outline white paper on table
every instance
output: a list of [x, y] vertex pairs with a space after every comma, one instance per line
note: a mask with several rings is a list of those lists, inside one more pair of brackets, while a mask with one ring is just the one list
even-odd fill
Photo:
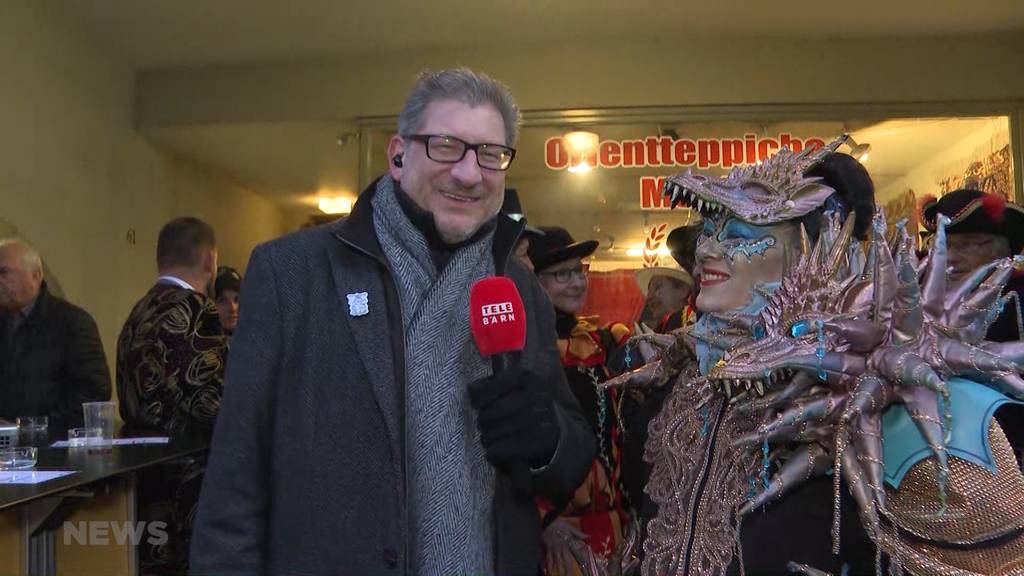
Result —
[[[170, 442], [170, 437], [140, 437], [136, 438], [119, 438], [111, 440], [111, 444], [116, 446], [129, 445], [158, 444], [166, 444]], [[64, 440], [55, 442], [50, 446], [53, 448], [66, 448], [71, 447], [69, 441]], [[84, 445], [79, 447], [89, 447], [88, 445]]]
[[38, 484], [76, 473], [75, 471], [46, 471], [24, 470], [13, 470], [9, 471], [0, 471], [0, 484], [18, 484], [23, 485]]

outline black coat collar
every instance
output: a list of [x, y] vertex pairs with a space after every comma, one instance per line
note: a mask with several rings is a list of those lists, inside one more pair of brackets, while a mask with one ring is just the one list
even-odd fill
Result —
[[[382, 176], [371, 183], [359, 196], [349, 216], [331, 225], [335, 236], [342, 241], [386, 266], [387, 260], [376, 235], [373, 219], [372, 199]], [[496, 274], [502, 274], [525, 224], [511, 219], [503, 214], [498, 214], [496, 223], [492, 248], [492, 255], [494, 259]]]
[[24, 325], [36, 324], [43, 321], [46, 317], [50, 307], [50, 297], [47, 286], [44, 280], [33, 306], [29, 314], [25, 320]]

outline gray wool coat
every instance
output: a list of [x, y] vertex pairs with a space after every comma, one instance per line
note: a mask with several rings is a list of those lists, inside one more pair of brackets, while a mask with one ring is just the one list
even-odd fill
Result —
[[[233, 339], [223, 400], [217, 423], [192, 540], [191, 569], [193, 574], [381, 575], [405, 573], [408, 533], [403, 437], [404, 351], [398, 297], [373, 228], [371, 198], [375, 185], [368, 187], [346, 220], [298, 232], [255, 248], [241, 292], [241, 320]], [[556, 347], [553, 308], [532, 274], [509, 257], [523, 225], [499, 215], [494, 242], [495, 268], [515, 281], [527, 311], [527, 339], [521, 362], [551, 384], [561, 436], [551, 463], [531, 476], [535, 495], [566, 502], [586, 474], [596, 449], [595, 440], [566, 383]], [[538, 574], [540, 562], [540, 520], [534, 501], [516, 496], [508, 476], [498, 473], [494, 502], [496, 574]], [[367, 315], [350, 315], [347, 294], [367, 292]]]

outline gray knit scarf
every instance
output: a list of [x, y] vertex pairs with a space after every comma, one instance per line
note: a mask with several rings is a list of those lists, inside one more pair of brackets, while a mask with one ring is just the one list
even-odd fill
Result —
[[436, 270], [425, 238], [404, 213], [396, 197], [392, 178], [386, 176], [379, 181], [373, 201], [375, 231], [391, 268], [400, 297], [405, 337], [406, 389], [406, 461], [408, 469], [407, 495], [410, 515], [410, 570], [417, 575], [492, 574], [494, 570], [492, 514], [495, 474], [484, 453], [476, 426], [475, 413], [468, 400], [467, 384], [492, 373], [491, 363], [480, 355], [472, 339], [469, 324], [469, 288], [476, 281], [495, 273], [491, 250], [493, 234], [457, 250], [443, 270]]

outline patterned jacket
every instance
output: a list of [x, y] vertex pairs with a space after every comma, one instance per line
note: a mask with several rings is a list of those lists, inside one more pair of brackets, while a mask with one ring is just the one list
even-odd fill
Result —
[[137, 303], [125, 323], [118, 341], [116, 373], [116, 382], [122, 418], [127, 425], [173, 433], [189, 430], [210, 431], [219, 410], [222, 395], [227, 341], [220, 326], [216, 308], [212, 300], [200, 293], [167, 283], [158, 283]]

